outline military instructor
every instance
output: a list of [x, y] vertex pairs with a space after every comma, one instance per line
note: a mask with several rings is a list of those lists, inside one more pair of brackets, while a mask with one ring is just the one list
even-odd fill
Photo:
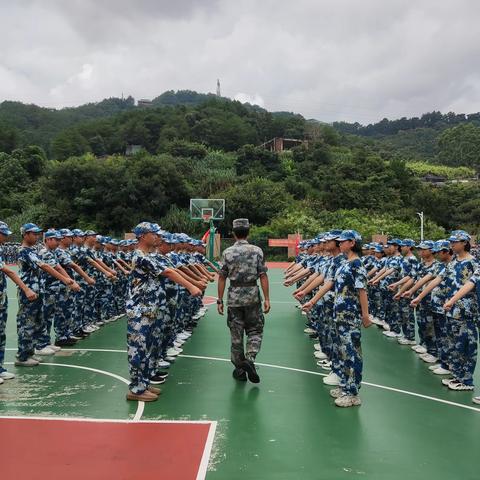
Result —
[[[220, 315], [224, 315], [224, 304], [223, 299], [227, 277], [230, 281], [227, 300], [228, 305], [227, 322], [231, 335], [231, 360], [234, 366], [233, 376], [236, 380], [243, 381], [249, 380], [253, 383], [259, 383], [260, 379], [255, 367], [255, 359], [260, 349], [263, 337], [264, 321], [264, 313], [270, 312], [269, 284], [263, 251], [258, 247], [250, 244], [247, 240], [250, 228], [249, 220], [242, 218], [233, 221], [233, 233], [236, 243], [224, 251], [222, 258], [222, 266], [219, 274], [217, 307]], [[259, 279], [264, 298], [263, 311], [261, 303], [262, 301], [258, 284]], [[244, 347], [244, 334], [246, 338], [246, 344]]]

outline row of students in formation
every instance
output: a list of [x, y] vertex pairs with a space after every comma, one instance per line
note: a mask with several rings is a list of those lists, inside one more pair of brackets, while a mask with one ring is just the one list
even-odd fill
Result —
[[[14, 374], [4, 368], [5, 347], [8, 304], [6, 277], [10, 278], [18, 287], [18, 306], [17, 323], [18, 345], [15, 367], [35, 367], [47, 356], [53, 355], [63, 348], [72, 346], [107, 324], [117, 320], [129, 312], [129, 302], [139, 290], [134, 280], [136, 271], [135, 260], [139, 240], [118, 240], [99, 235], [91, 230], [50, 229], [45, 232], [32, 222], [21, 226], [22, 245], [18, 253], [18, 273], [6, 266], [0, 251], [0, 383], [15, 378]], [[156, 345], [155, 370], [151, 372], [149, 381], [158, 384], [164, 382], [168, 375], [165, 371], [182, 351], [181, 345], [190, 337], [197, 322], [207, 312], [200, 301], [208, 281], [213, 281], [213, 276], [206, 267], [214, 267], [204, 256], [204, 244], [183, 234], [172, 234], [158, 229], [161, 235], [149, 254], [155, 261], [169, 263], [171, 269], [201, 292], [195, 299], [187, 289], [176, 283], [170, 285], [168, 304], [172, 312], [168, 323], [157, 325], [158, 331], [155, 338], [162, 340]], [[5, 242], [12, 233], [4, 222], [0, 222], [0, 244]], [[52, 329], [55, 337], [52, 342]], [[135, 389], [134, 380], [131, 389]]]
[[[417, 244], [411, 239], [390, 239], [385, 244], [373, 243], [361, 246], [361, 238], [357, 232], [334, 230], [300, 244], [300, 253], [285, 272], [285, 286], [298, 285], [293, 294], [308, 319], [305, 332], [318, 341], [313, 347], [317, 365], [330, 372], [323, 380], [325, 384], [337, 387], [330, 392], [337, 406], [361, 405], [358, 395], [362, 376], [361, 326], [379, 325], [386, 337], [411, 348], [428, 367], [431, 373], [441, 378], [440, 384], [454, 391], [474, 391], [473, 376], [476, 364], [478, 340], [479, 318], [477, 289], [480, 285], [480, 262], [470, 254], [472, 237], [464, 230], [454, 230], [448, 239], [435, 242], [426, 240]], [[480, 397], [474, 395], [473, 402], [479, 404]]]

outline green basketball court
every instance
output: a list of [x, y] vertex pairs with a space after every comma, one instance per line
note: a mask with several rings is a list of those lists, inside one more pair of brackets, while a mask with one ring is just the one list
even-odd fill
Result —
[[[364, 332], [363, 343], [365, 366], [361, 408], [337, 409], [321, 379], [327, 373], [315, 365], [312, 342], [303, 332], [305, 318], [295, 306], [289, 290], [282, 286], [282, 269], [270, 269], [272, 311], [267, 317], [264, 343], [258, 359], [261, 382], [258, 386], [236, 382], [231, 378], [232, 367], [229, 361], [229, 336], [225, 317], [219, 317], [213, 304], [175, 364], [157, 402], [144, 405], [125, 401], [128, 373], [125, 345], [126, 330], [124, 318], [108, 325], [78, 344], [78, 348], [62, 351], [34, 369], [17, 369], [13, 365], [16, 343], [15, 323], [16, 293], [10, 284], [10, 313], [7, 331], [7, 367], [18, 376], [0, 386], [0, 415], [11, 417], [55, 417], [81, 419], [86, 421], [52, 422], [56, 429], [39, 438], [24, 433], [24, 449], [15, 448], [12, 455], [2, 458], [2, 478], [22, 478], [19, 472], [35, 471], [39, 464], [29, 461], [29, 451], [42, 443], [42, 438], [62, 438], [53, 461], [62, 462], [62, 448], [65, 448], [65, 473], [75, 479], [75, 471], [92, 457], [82, 458], [83, 445], [78, 443], [81, 432], [87, 431], [92, 440], [109, 422], [91, 420], [115, 420], [127, 430], [106, 437], [107, 441], [95, 450], [113, 465], [132, 454], [130, 464], [137, 462], [139, 477], [114, 475], [110, 478], [139, 478], [144, 475], [184, 479], [194, 478], [221, 479], [370, 479], [479, 479], [480, 470], [474, 455], [480, 450], [480, 408], [471, 403], [472, 392], [453, 392], [440, 385], [441, 378], [430, 373], [427, 366], [410, 350], [385, 337], [374, 327]], [[154, 426], [141, 437], [151, 439], [139, 453], [134, 426], [140, 420]], [[18, 428], [5, 429], [7, 419], [0, 419], [0, 451], [5, 451]], [[196, 436], [182, 429], [186, 425], [208, 425]], [[79, 452], [78, 465], [71, 463], [71, 449]], [[211, 284], [206, 295], [215, 296], [216, 286]], [[148, 451], [149, 462], [146, 468], [141, 455]], [[110, 457], [110, 449], [118, 449], [121, 455]], [[149, 449], [152, 443], [158, 455], [153, 457]], [[475, 382], [480, 383], [478, 368]]]

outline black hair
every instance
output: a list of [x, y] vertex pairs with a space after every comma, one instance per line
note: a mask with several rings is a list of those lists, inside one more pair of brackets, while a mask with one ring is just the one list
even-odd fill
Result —
[[393, 244], [397, 247], [397, 251], [401, 253], [401, 246], [396, 244]]
[[352, 253], [353, 252], [360, 256], [362, 255], [362, 243], [358, 241], [355, 241], [355, 243], [352, 249]]
[[242, 228], [235, 228], [234, 227], [233, 232], [238, 239], [245, 239], [248, 237], [250, 229], [248, 228], [240, 227]]
[[468, 242], [465, 242], [465, 252], [470, 252], [471, 250], [471, 245], [470, 241], [466, 241]]

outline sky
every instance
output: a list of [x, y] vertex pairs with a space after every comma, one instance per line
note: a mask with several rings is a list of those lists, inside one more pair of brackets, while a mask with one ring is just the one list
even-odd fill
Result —
[[410, 117], [434, 110], [468, 113], [480, 111], [480, 1], [473, 0], [190, 0], [0, 0], [2, 43], [0, 50], [0, 100], [15, 100], [55, 108], [78, 105], [114, 96], [131, 95], [135, 98], [153, 98], [167, 90], [191, 89], [201, 92], [215, 92], [217, 77], [221, 83], [222, 95], [256, 104], [273, 111], [292, 111], [327, 122], [343, 120], [365, 124], [388, 118]]

